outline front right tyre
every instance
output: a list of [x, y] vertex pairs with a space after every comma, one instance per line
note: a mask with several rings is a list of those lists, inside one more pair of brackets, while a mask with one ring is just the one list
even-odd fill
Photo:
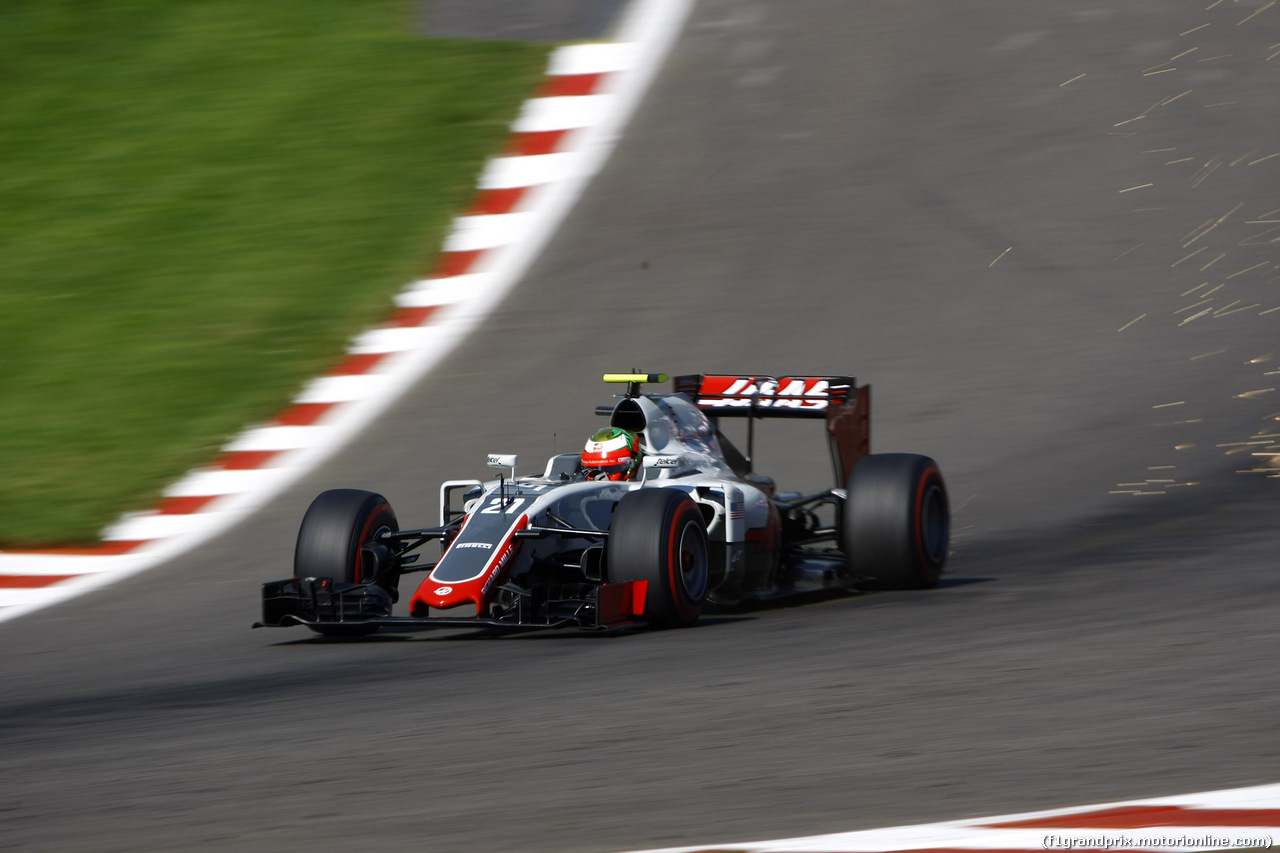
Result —
[[705, 520], [696, 503], [682, 490], [666, 488], [642, 488], [626, 494], [615, 509], [607, 545], [607, 572], [609, 582], [647, 581], [644, 617], [650, 626], [657, 628], [678, 628], [694, 626], [700, 616], [710, 583], [709, 547]]

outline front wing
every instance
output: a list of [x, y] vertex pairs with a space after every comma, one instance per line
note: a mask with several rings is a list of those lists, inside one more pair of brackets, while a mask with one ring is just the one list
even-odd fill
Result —
[[263, 584], [263, 619], [253, 627], [286, 627], [300, 624], [326, 633], [373, 627], [386, 631], [416, 631], [440, 627], [559, 628], [575, 627], [590, 631], [607, 631], [642, 624], [647, 582], [547, 584], [526, 589], [510, 585], [501, 587], [506, 606], [488, 615], [465, 616], [392, 617], [392, 596], [377, 584], [338, 583], [326, 578], [292, 578]]

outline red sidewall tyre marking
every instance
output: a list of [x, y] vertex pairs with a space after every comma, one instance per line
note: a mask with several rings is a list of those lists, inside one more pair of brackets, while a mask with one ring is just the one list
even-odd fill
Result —
[[923, 571], [931, 571], [930, 566], [932, 562], [925, 551], [924, 540], [925, 533], [923, 525], [923, 505], [927, 484], [930, 476], [938, 473], [938, 468], [930, 466], [925, 469], [916, 485], [916, 500], [914, 524], [915, 543], [918, 557]]
[[668, 551], [668, 580], [671, 599], [680, 613], [686, 618], [691, 618], [695, 615], [691, 607], [685, 600], [687, 596], [684, 589], [683, 578], [677, 576], [677, 571], [684, 572], [678, 549], [688, 522], [683, 519], [689, 507], [689, 503], [682, 502], [678, 504], [671, 523]]

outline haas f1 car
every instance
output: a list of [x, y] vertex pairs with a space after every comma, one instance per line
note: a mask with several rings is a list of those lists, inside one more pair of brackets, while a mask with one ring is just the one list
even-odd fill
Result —
[[[263, 626], [304, 625], [326, 635], [361, 635], [380, 630], [418, 630], [438, 626], [611, 629], [642, 625], [657, 628], [691, 627], [707, 605], [722, 606], [826, 590], [931, 588], [936, 585], [947, 556], [950, 519], [945, 484], [933, 459], [914, 454], [869, 454], [870, 386], [857, 386], [852, 377], [677, 376], [671, 393], [643, 393], [642, 385], [668, 381], [661, 374], [609, 374], [604, 380], [627, 385], [616, 405], [597, 407], [610, 426], [594, 435], [585, 452], [552, 456], [540, 476], [515, 476], [516, 457], [490, 454], [489, 467], [511, 470], [491, 481], [451, 480], [441, 484], [439, 526], [403, 530], [386, 498], [368, 491], [340, 489], [320, 493], [306, 513], [297, 537], [293, 577], [263, 585]], [[824, 423], [836, 485], [814, 495], [776, 490], [773, 479], [752, 471], [754, 421], [773, 418], [812, 419]], [[740, 452], [719, 429], [723, 418], [747, 418], [747, 453]], [[410, 597], [407, 616], [392, 616], [406, 574], [427, 573]], [[595, 468], [593, 450], [603, 458], [614, 445], [623, 449], [623, 474]], [[431, 563], [420, 549], [436, 539], [443, 544], [439, 559]]]

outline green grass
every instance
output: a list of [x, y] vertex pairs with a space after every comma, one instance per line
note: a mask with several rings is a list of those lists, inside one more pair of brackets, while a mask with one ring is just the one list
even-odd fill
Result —
[[465, 205], [484, 160], [499, 149], [516, 111], [543, 73], [547, 48], [522, 44], [423, 38], [412, 30], [417, 0], [5, 0], [0, 5], [0, 543], [8, 547], [92, 541], [121, 512], [153, 505], [165, 483], [213, 457], [229, 435], [282, 409], [305, 381], [337, 360], [347, 339], [391, 311], [390, 294], [427, 270], [453, 215]]

